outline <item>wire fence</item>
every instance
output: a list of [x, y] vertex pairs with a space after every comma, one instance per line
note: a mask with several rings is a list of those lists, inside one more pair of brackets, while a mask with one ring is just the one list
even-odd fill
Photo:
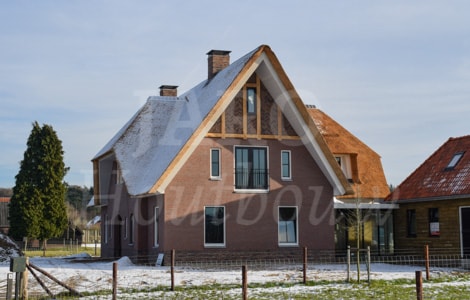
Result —
[[[307, 281], [338, 282], [347, 282], [348, 261], [353, 264], [351, 278], [356, 278], [357, 272], [355, 265], [357, 258], [355, 249], [351, 249], [351, 257], [347, 257], [330, 251], [309, 251], [308, 256], [300, 250], [298, 256], [281, 257], [273, 258], [271, 253], [265, 253], [266, 259], [262, 259], [263, 252], [240, 259], [178, 259], [178, 251], [174, 255], [174, 264], [165, 256], [163, 267], [156, 264], [158, 258], [154, 256], [144, 257], [126, 257], [102, 259], [95, 257], [35, 258], [30, 261], [39, 268], [46, 269], [51, 277], [37, 271], [35, 276], [29, 275], [27, 289], [30, 299], [49, 296], [40, 283], [41, 280], [50, 291], [49, 295], [53, 295], [56, 300], [69, 293], [71, 289], [78, 291], [82, 297], [89, 299], [112, 299], [113, 290], [128, 297], [118, 299], [132, 299], [147, 298], [143, 295], [151, 295], [146, 299], [158, 298], [159, 293], [168, 292], [174, 285], [178, 289], [198, 286], [217, 289], [222, 285], [230, 287], [242, 296], [242, 266], [247, 267], [249, 281], [247, 286], [274, 283], [279, 286], [297, 284]], [[396, 272], [409, 279], [414, 278], [414, 270], [424, 270], [427, 262], [433, 272], [443, 273], [466, 272], [470, 270], [470, 257], [456, 254], [452, 249], [431, 249], [427, 257], [424, 252], [420, 255], [411, 250], [398, 252], [393, 255], [378, 255], [374, 252], [370, 257], [371, 271], [374, 273], [372, 279], [387, 279], [396, 277], [383, 276], [383, 273]], [[15, 276], [10, 276], [10, 282], [6, 278], [0, 278], [0, 299], [6, 299], [9, 287], [15, 286]], [[365, 281], [367, 266], [364, 251], [360, 251], [360, 268], [361, 278]], [[65, 284], [59, 286], [54, 278]], [[5, 262], [0, 267], [8, 268]], [[251, 259], [247, 257], [259, 257]]]

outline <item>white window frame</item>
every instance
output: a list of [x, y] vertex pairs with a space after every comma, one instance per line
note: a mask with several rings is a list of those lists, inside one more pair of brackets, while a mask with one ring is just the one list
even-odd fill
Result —
[[[292, 154], [290, 150], [281, 150], [281, 179], [284, 180], [292, 180]], [[286, 153], [288, 154], [288, 169], [289, 167], [288, 174], [289, 172], [288, 176], [284, 176], [283, 171], [284, 171], [284, 167], [283, 154]]]
[[130, 215], [129, 228], [129, 245], [133, 245], [135, 242], [135, 219], [134, 214], [132, 214]]
[[109, 240], [109, 216], [107, 214], [105, 215], [104, 230], [105, 230], [104, 235], [105, 243], [107, 244]]
[[[298, 246], [299, 244], [299, 221], [298, 214], [299, 210], [297, 206], [279, 206], [278, 209], [278, 220], [277, 224], [278, 232], [278, 245], [281, 247], [287, 247]], [[283, 208], [295, 208], [295, 237], [296, 241], [292, 243], [293, 242], [281, 242], [279, 238], [279, 231], [280, 213], [280, 209]]]
[[124, 220], [124, 239], [127, 239], [128, 237], [128, 220], [127, 216]]
[[120, 166], [117, 166], [116, 171], [116, 184], [122, 184], [123, 182], [122, 176], [122, 172], [119, 167]]
[[159, 247], [159, 212], [159, 208], [160, 207], [156, 206], [154, 208], [154, 246], [155, 248]]
[[[219, 148], [211, 148], [210, 151], [210, 179], [213, 180], [220, 180], [221, 178], [221, 149]], [[213, 153], [213, 151], [217, 151], [218, 159], [218, 175], [214, 175], [212, 172]]]
[[[211, 205], [207, 205], [209, 206], [204, 206], [204, 247], [209, 248], [224, 248], [226, 245], [226, 208], [225, 206]], [[206, 243], [206, 208], [223, 208], [224, 215], [223, 218], [223, 242], [221, 243]]]

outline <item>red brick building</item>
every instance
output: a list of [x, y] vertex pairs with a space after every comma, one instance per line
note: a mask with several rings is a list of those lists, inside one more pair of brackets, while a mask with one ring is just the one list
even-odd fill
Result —
[[234, 256], [261, 251], [279, 255], [298, 251], [303, 245], [313, 250], [335, 250], [335, 221], [333, 197], [353, 192], [351, 186], [274, 53], [268, 46], [263, 45], [230, 64], [229, 51], [212, 50], [208, 54], [208, 77], [199, 84], [182, 95], [178, 95], [176, 86], [161, 85], [160, 96], [151, 96], [144, 105], [133, 117], [104, 147], [93, 159], [94, 171], [95, 204], [101, 206], [102, 257], [124, 256], [150, 258], [175, 248], [180, 258], [185, 254]]

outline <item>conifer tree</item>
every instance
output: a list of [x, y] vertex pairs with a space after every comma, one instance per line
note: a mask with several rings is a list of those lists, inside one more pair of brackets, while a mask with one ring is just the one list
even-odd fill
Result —
[[16, 239], [20, 239], [24, 237], [38, 239], [43, 242], [43, 249], [46, 250], [47, 240], [54, 237], [59, 237], [67, 227], [67, 220], [65, 200], [66, 187], [64, 180], [67, 171], [63, 159], [62, 143], [53, 129], [49, 124], [41, 126], [35, 121], [32, 130], [27, 142], [27, 148], [24, 153], [24, 157], [20, 164], [20, 169], [15, 178], [16, 180], [9, 208], [10, 218], [10, 229], [9, 234]]

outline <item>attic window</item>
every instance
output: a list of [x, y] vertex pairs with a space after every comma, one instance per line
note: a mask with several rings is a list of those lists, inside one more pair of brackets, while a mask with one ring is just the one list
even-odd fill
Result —
[[465, 152], [459, 152], [455, 154], [454, 155], [449, 163], [445, 169], [446, 170], [453, 170], [460, 160]]
[[256, 89], [254, 88], [247, 88], [247, 113], [250, 114], [255, 114], [256, 112]]

